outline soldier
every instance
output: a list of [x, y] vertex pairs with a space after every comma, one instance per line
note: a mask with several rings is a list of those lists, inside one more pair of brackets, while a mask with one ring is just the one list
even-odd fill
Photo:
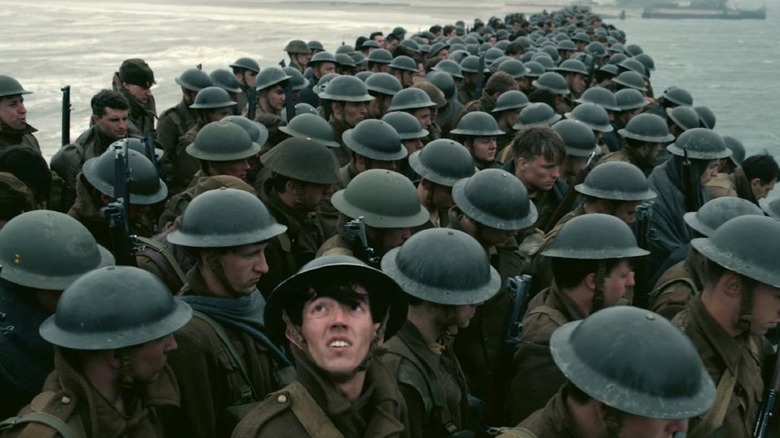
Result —
[[267, 67], [256, 78], [256, 89], [258, 93], [256, 105], [256, 113], [255, 120], [261, 122], [270, 130], [267, 118], [280, 119], [282, 111], [285, 107], [286, 98], [284, 90], [288, 83], [291, 77], [282, 69], [278, 67]]
[[180, 228], [166, 237], [171, 243], [190, 248], [196, 258], [196, 264], [187, 274], [188, 283], [179, 293], [195, 310], [196, 318], [176, 333], [181, 348], [169, 358], [182, 392], [181, 412], [166, 423], [167, 431], [171, 436], [194, 437], [228, 437], [237, 421], [251, 406], [284, 384], [290, 369], [290, 364], [281, 349], [269, 341], [262, 323], [265, 300], [256, 287], [261, 277], [269, 271], [264, 252], [269, 240], [283, 233], [287, 227], [276, 223], [259, 198], [240, 190], [223, 188], [206, 192], [194, 199], [183, 215]]
[[445, 97], [446, 103], [444, 107], [438, 108], [436, 122], [442, 130], [442, 136], [446, 136], [452, 127], [452, 121], [456, 115], [460, 113], [464, 107], [457, 99], [457, 87], [454, 78], [448, 73], [440, 71], [432, 71], [426, 75], [426, 80], [430, 82], [443, 92]]
[[419, 88], [411, 87], [399, 91], [392, 99], [388, 112], [401, 111], [406, 112], [412, 115], [418, 120], [421, 129], [429, 130], [433, 122], [432, 113], [436, 108], [437, 104], [433, 102], [427, 93]]
[[759, 201], [767, 196], [769, 192], [773, 190], [780, 174], [780, 169], [774, 157], [765, 153], [748, 157], [736, 168], [732, 174], [719, 173], [705, 185], [710, 198], [716, 198], [726, 196], [736, 196], [749, 201], [757, 205]]
[[345, 166], [350, 162], [351, 154], [342, 137], [343, 133], [348, 129], [356, 127], [358, 123], [365, 119], [367, 114], [367, 103], [374, 99], [368, 92], [365, 84], [358, 78], [351, 76], [337, 76], [327, 84], [325, 90], [320, 96], [324, 108], [329, 116], [328, 119], [333, 129], [336, 140], [341, 144], [341, 148], [333, 151], [339, 162], [339, 166]]
[[[335, 140], [333, 131], [330, 124], [321, 117], [315, 114], [309, 114], [303, 113], [296, 116], [284, 126], [279, 127], [280, 131], [288, 136], [298, 138], [308, 138], [328, 147], [329, 148], [340, 148], [340, 144]], [[258, 178], [258, 183], [262, 181]]]
[[26, 118], [27, 112], [24, 102], [23, 94], [24, 95], [33, 93], [25, 90], [17, 80], [7, 75], [0, 75], [0, 148], [20, 144], [27, 146], [40, 153], [40, 147], [33, 133], [38, 131], [28, 124]]
[[[343, 189], [335, 193], [331, 200], [334, 206], [341, 214], [338, 221], [338, 234], [325, 241], [317, 253], [317, 257], [329, 254], [343, 254], [357, 257], [370, 265], [378, 266], [380, 258], [391, 249], [399, 246], [411, 236], [411, 229], [425, 223], [429, 217], [428, 212], [420, 205], [414, 185], [403, 175], [389, 170], [371, 169], [359, 174]], [[356, 220], [362, 221], [364, 225], [356, 224], [355, 229], [346, 226], [347, 222]], [[377, 193], [382, 193], [383, 197], [377, 197]]]
[[354, 128], [344, 131], [342, 138], [350, 151], [351, 158], [350, 162], [339, 170], [339, 189], [345, 188], [358, 174], [370, 169], [378, 169], [399, 170], [398, 162], [407, 157], [408, 153], [402, 142], [401, 138], [393, 126], [384, 121], [370, 119], [362, 121]]
[[441, 127], [438, 122], [438, 115], [439, 111], [447, 106], [447, 102], [444, 93], [436, 86], [426, 80], [420, 80], [413, 85], [413, 88], [418, 88], [424, 91], [435, 105], [429, 108], [430, 112], [430, 123], [426, 129], [429, 131], [429, 135], [425, 138], [424, 143], [426, 144], [433, 140], [442, 138], [443, 132]]
[[418, 73], [417, 62], [413, 59], [405, 55], [401, 55], [395, 57], [389, 65], [389, 73], [397, 78], [403, 88], [410, 88], [414, 83], [414, 76]]
[[554, 365], [548, 346], [554, 331], [566, 323], [587, 317], [603, 308], [614, 306], [626, 293], [627, 289], [634, 286], [634, 275], [630, 259], [649, 254], [637, 246], [635, 237], [626, 223], [614, 216], [598, 213], [577, 216], [564, 224], [550, 248], [540, 254], [549, 258], [554, 281], [528, 303], [528, 310], [523, 318], [523, 327], [512, 368], [514, 377], [511, 386], [508, 415], [512, 422], [519, 422], [544, 405], [565, 382], [565, 378]]
[[[673, 252], [669, 258], [659, 270], [662, 274], [654, 283], [654, 287], [650, 296], [649, 309], [654, 311], [671, 320], [684, 309], [691, 298], [697, 296], [702, 289], [704, 258], [687, 244]], [[725, 197], [708, 201], [698, 211], [685, 213], [684, 220], [693, 231], [695, 237], [710, 237], [716, 229], [729, 220], [739, 216], [748, 215], [763, 215], [763, 211], [756, 205], [743, 199], [732, 197]]]
[[720, 226], [710, 237], [693, 239], [691, 245], [706, 258], [704, 269], [704, 284], [699, 296], [689, 301], [688, 306], [673, 319], [692, 340], [713, 380], [718, 382], [718, 397], [710, 410], [691, 420], [691, 437], [717, 435], [733, 437], [751, 437], [757, 416], [764, 386], [761, 369], [772, 350], [763, 335], [777, 326], [780, 304], [776, 297], [780, 292], [780, 283], [773, 269], [766, 269], [767, 262], [780, 257], [778, 237], [780, 233], [780, 223], [771, 218], [748, 215], [733, 219]]
[[491, 111], [492, 116], [497, 120], [499, 130], [504, 131], [503, 135], [497, 137], [497, 154], [510, 145], [517, 132], [514, 127], [518, 121], [521, 110], [531, 103], [523, 92], [516, 90], [510, 90], [501, 94], [496, 101], [496, 105]]
[[658, 155], [667, 143], [674, 141], [674, 137], [669, 131], [662, 118], [654, 114], [640, 114], [630, 120], [625, 127], [618, 130], [619, 135], [623, 138], [621, 150], [607, 154], [600, 160], [599, 164], [616, 161], [627, 162], [639, 167], [647, 176], [653, 171]]
[[296, 272], [305, 264], [313, 259], [318, 249], [326, 239], [322, 228], [315, 215], [315, 211], [328, 200], [333, 192], [333, 186], [339, 182], [338, 170], [335, 158], [328, 148], [310, 139], [292, 138], [284, 141], [261, 157], [262, 164], [272, 173], [258, 188], [259, 196], [276, 220], [287, 227], [287, 231], [270, 241], [266, 249], [266, 258], [269, 268], [269, 273], [260, 278], [259, 287], [267, 295], [282, 281]]
[[238, 82], [240, 90], [238, 96], [237, 104], [236, 108], [237, 114], [242, 114], [247, 107], [250, 99], [256, 86], [256, 78], [260, 71], [260, 66], [254, 59], [247, 57], [243, 57], [238, 59], [229, 65], [235, 78]]
[[575, 99], [580, 97], [587, 87], [586, 80], [589, 75], [586, 65], [577, 59], [566, 59], [554, 70], [563, 76], [566, 82], [567, 86], [571, 93], [571, 99]]
[[175, 82], [181, 87], [182, 99], [177, 105], [164, 111], [159, 117], [157, 127], [157, 142], [159, 142], [166, 154], [174, 154], [179, 138], [196, 125], [198, 116], [197, 110], [190, 108], [194, 101], [198, 92], [204, 88], [215, 85], [207, 74], [199, 68], [189, 68], [179, 76], [175, 78]]
[[598, 312], [581, 321], [569, 322], [553, 333], [549, 348], [556, 365], [565, 378], [565, 384], [544, 407], [501, 436], [519, 438], [554, 438], [568, 436], [645, 437], [672, 436], [687, 429], [687, 419], [705, 412], [715, 398], [715, 388], [689, 340], [667, 320], [651, 312], [626, 306], [620, 306]]
[[32, 191], [20, 180], [12, 174], [7, 172], [0, 172], [0, 229], [2, 229], [10, 220], [26, 211], [35, 210], [35, 202]]
[[304, 73], [312, 56], [312, 52], [304, 41], [300, 40], [291, 40], [283, 50], [287, 53], [290, 59], [289, 66], [298, 70], [302, 73]]
[[461, 144], [448, 139], [440, 139], [430, 142], [425, 148], [411, 154], [409, 158], [409, 164], [412, 170], [420, 176], [417, 186], [418, 197], [421, 204], [429, 212], [429, 222], [423, 225], [424, 228], [437, 227], [445, 227], [449, 224], [448, 210], [455, 205], [452, 196], [452, 186], [460, 179], [471, 177], [476, 171], [473, 158]]
[[185, 303], [173, 297], [164, 285], [152, 275], [137, 267], [102, 267], [85, 274], [69, 285], [58, 302], [55, 313], [42, 323], [39, 330], [42, 338], [54, 346], [54, 370], [45, 381], [42, 392], [14, 418], [5, 423], [3, 437], [96, 437], [119, 436], [132, 438], [165, 436], [160, 415], [177, 409], [179, 402], [179, 387], [171, 369], [166, 363], [166, 356], [178, 347], [172, 333], [192, 319], [192, 309]]
[[[233, 115], [240, 115], [246, 107], [246, 102], [241, 99], [242, 90], [238, 81], [233, 73], [225, 69], [218, 69], [211, 72], [209, 76], [212, 81], [214, 86], [221, 88], [227, 92], [230, 100], [237, 103], [233, 110]], [[243, 106], [241, 108], [237, 107], [240, 102]]]
[[187, 146], [186, 151], [190, 156], [198, 160], [200, 168], [194, 175], [186, 190], [172, 196], [166, 204], [165, 210], [159, 219], [158, 224], [160, 229], [183, 213], [190, 201], [194, 198], [197, 182], [203, 177], [222, 175], [232, 176], [246, 181], [250, 166], [248, 159], [257, 155], [262, 147], [251, 140], [249, 135], [246, 131], [236, 124], [226, 120], [222, 120], [205, 125], [198, 133], [194, 142]]
[[236, 104], [224, 89], [215, 86], [205, 88], [198, 92], [194, 102], [189, 108], [196, 110], [198, 116], [197, 123], [180, 138], [173, 153], [166, 152], [161, 163], [163, 171], [171, 193], [179, 193], [186, 189], [199, 167], [196, 159], [190, 155], [186, 153], [186, 149], [195, 141], [200, 130], [208, 124], [222, 119], [231, 115]]
[[416, 234], [400, 247], [389, 252], [382, 260], [382, 269], [400, 285], [409, 297], [410, 304], [406, 321], [397, 334], [386, 343], [380, 352], [379, 359], [397, 379], [409, 411], [409, 435], [413, 437], [430, 437], [465, 436], [476, 429], [476, 418], [471, 418], [469, 408], [472, 402], [463, 372], [452, 349], [454, 330], [467, 328], [479, 305], [495, 296], [501, 285], [499, 274], [490, 265], [484, 251], [473, 238], [460, 231], [443, 229], [429, 229]]
[[[77, 197], [68, 214], [83, 224], [101, 245], [110, 248], [114, 256], [119, 260], [125, 260], [128, 254], [117, 254], [118, 248], [113, 244], [115, 236], [107, 219], [99, 214], [102, 208], [116, 199], [115, 188], [118, 184], [116, 170], [114, 145], [100, 156], [87, 160], [77, 178], [76, 189]], [[128, 144], [126, 157], [128, 170], [132, 176], [127, 183], [129, 198], [129, 230], [131, 234], [149, 237], [155, 234], [156, 222], [149, 217], [150, 207], [166, 199], [168, 192], [167, 186], [159, 177], [157, 170], [149, 159], [129, 146], [129, 142], [142, 142], [137, 139], [127, 139]]]
[[[730, 174], [734, 172], [735, 168], [741, 165], [745, 158], [746, 154], [745, 147], [742, 142], [731, 136], [722, 136], [727, 147], [732, 151], [732, 155], [726, 159], [722, 159], [718, 171], [722, 173]], [[713, 129], [713, 128], [706, 126], [702, 126], [709, 129]]]
[[[502, 285], [507, 285], [507, 278], [523, 274], [528, 270], [531, 254], [542, 238], [541, 233], [532, 228], [537, 214], [522, 183], [508, 173], [497, 169], [486, 169], [455, 183], [452, 189], [452, 196], [456, 206], [449, 211], [449, 227], [464, 231], [478, 241], [489, 258], [490, 263], [499, 273]], [[466, 375], [473, 394], [488, 403], [486, 414], [491, 423], [501, 421], [506, 394], [505, 389], [512, 352], [505, 340], [506, 327], [510, 324], [509, 311], [512, 294], [502, 286], [498, 294], [477, 310], [473, 324], [459, 332], [455, 344], [455, 351]]]
[[457, 126], [460, 120], [467, 114], [471, 112], [478, 111], [489, 113], [495, 108], [498, 97], [507, 91], [518, 90], [517, 85], [513, 78], [507, 73], [499, 71], [495, 73], [488, 79], [480, 99], [471, 101], [464, 104], [463, 110], [454, 118], [452, 123]]
[[[461, 72], [463, 76], [463, 80], [459, 87], [458, 99], [464, 106], [475, 100], [476, 84], [478, 72], [479, 61], [479, 57], [471, 55], [462, 59], [460, 63]], [[483, 74], [489, 74], [490, 72], [486, 65]]]
[[[53, 369], [53, 348], [38, 335], [38, 327], [49, 315], [53, 314], [62, 291], [80, 276], [91, 270], [114, 264], [114, 258], [106, 249], [98, 245], [87, 229], [76, 220], [62, 213], [43, 210], [37, 210], [21, 214], [8, 222], [0, 232], [0, 264], [4, 267], [0, 273], [0, 310], [4, 315], [3, 325], [13, 327], [12, 331], [2, 335], [0, 343], [0, 391], [3, 395], [0, 401], [0, 417], [5, 418], [16, 413], [40, 391], [46, 377]], [[60, 237], [52, 240], [52, 234]]]
[[367, 118], [380, 119], [388, 112], [392, 99], [402, 88], [400, 82], [393, 76], [387, 73], [374, 73], [366, 79], [365, 84], [369, 94], [375, 98], [368, 103], [368, 111]]
[[301, 271], [275, 289], [266, 308], [265, 320], [272, 338], [280, 343], [287, 339], [298, 368], [296, 379], [289, 385], [270, 395], [244, 418], [233, 433], [232, 438], [267, 436], [292, 436], [301, 437], [334, 436], [409, 437], [407, 408], [393, 376], [374, 360], [375, 351], [387, 339], [395, 334], [404, 321], [407, 307], [404, 295], [396, 283], [381, 271], [370, 268], [355, 258], [340, 255], [318, 258], [304, 266]]
[[563, 179], [570, 187], [581, 180], [583, 169], [592, 164], [594, 157], [600, 153], [594, 134], [590, 127], [583, 123], [575, 120], [562, 120], [557, 122], [553, 125], [553, 129], [560, 135], [566, 148], [566, 155], [563, 165]]
[[466, 114], [459, 121], [456, 129], [450, 131], [450, 135], [453, 136], [462, 143], [471, 154], [478, 169], [497, 168], [501, 166], [496, 162], [497, 145], [495, 139], [505, 133], [500, 130], [497, 122], [490, 114], [480, 111], [474, 111]]
[[400, 111], [395, 111], [384, 116], [381, 120], [392, 126], [398, 134], [407, 152], [407, 156], [402, 159], [398, 162], [398, 171], [409, 178], [413, 182], [419, 181], [420, 177], [410, 166], [408, 158], [412, 154], [422, 149], [426, 145], [422, 142], [428, 135], [430, 131], [421, 128], [418, 120], [412, 115], [408, 113]]
[[72, 206], [76, 196], [76, 178], [86, 160], [102, 155], [113, 142], [128, 137], [128, 118], [129, 104], [124, 95], [118, 92], [109, 90], [100, 90], [91, 100], [92, 116], [90, 120], [91, 127], [79, 136], [74, 143], [64, 146], [54, 154], [51, 160], [51, 167], [63, 181], [61, 208], [66, 211]]
[[367, 70], [374, 73], [390, 73], [390, 65], [393, 60], [392, 54], [388, 51], [379, 47], [378, 49], [372, 50], [367, 56]]
[[150, 134], [155, 138], [155, 124], [157, 117], [155, 99], [150, 87], [155, 84], [154, 73], [144, 59], [134, 58], [123, 61], [118, 72], [114, 73], [112, 86], [114, 91], [122, 92], [130, 104], [128, 116], [130, 129], [136, 131], [143, 137]]
[[607, 110], [600, 105], [587, 102], [578, 104], [571, 112], [563, 114], [568, 119], [575, 120], [583, 123], [592, 130], [600, 150], [596, 155], [606, 155], [610, 151], [607, 145], [602, 142], [602, 136], [613, 131], [611, 123], [611, 118]]
[[318, 85], [320, 80], [327, 74], [332, 74], [336, 72], [336, 60], [335, 56], [327, 52], [322, 51], [313, 55], [308, 64], [311, 72], [310, 86], [302, 90], [300, 96], [301, 102], [307, 103], [315, 108], [320, 106], [320, 99], [314, 88]]

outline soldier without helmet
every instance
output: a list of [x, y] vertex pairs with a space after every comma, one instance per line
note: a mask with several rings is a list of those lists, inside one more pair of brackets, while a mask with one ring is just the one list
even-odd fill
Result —
[[113, 90], [120, 92], [125, 96], [130, 104], [130, 109], [128, 114], [131, 128], [138, 132], [143, 136], [149, 134], [156, 135], [155, 126], [157, 117], [155, 99], [151, 89], [155, 82], [154, 73], [144, 59], [132, 58], [124, 61], [120, 67], [118, 72], [114, 73], [112, 84]]

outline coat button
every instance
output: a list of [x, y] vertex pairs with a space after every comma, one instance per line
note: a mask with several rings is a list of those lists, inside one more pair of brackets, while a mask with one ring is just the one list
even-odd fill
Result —
[[61, 403], [66, 405], [70, 403], [71, 401], [70, 397], [64, 396], [61, 399]]
[[285, 395], [281, 394], [277, 397], [277, 402], [281, 404], [283, 404], [287, 402], [287, 398]]

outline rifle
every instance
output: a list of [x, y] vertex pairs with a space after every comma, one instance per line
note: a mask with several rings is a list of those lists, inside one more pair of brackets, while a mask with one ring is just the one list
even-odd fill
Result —
[[[4, 327], [0, 326], [0, 339], [1, 341], [3, 335], [11, 332], [15, 330], [15, 326], [11, 325]], [[7, 314], [0, 312], [0, 322], [4, 322], [7, 318]]]
[[542, 231], [545, 233], [549, 232], [558, 222], [566, 214], [573, 210], [578, 193], [575, 189], [576, 185], [583, 183], [589, 173], [595, 166], [594, 159], [596, 153], [594, 150], [590, 155], [586, 164], [577, 175], [565, 194], [555, 211], [546, 224], [543, 224]]
[[507, 288], [510, 294], [510, 298], [512, 302], [510, 309], [508, 323], [505, 332], [504, 342], [510, 344], [517, 344], [521, 342], [519, 337], [523, 329], [523, 324], [522, 320], [527, 306], [528, 296], [532, 280], [531, 275], [521, 275], [508, 278]]
[[61, 131], [62, 147], [70, 143], [70, 117], [71, 113], [70, 92], [71, 86], [67, 85], [61, 89], [62, 95], [61, 120]]
[[[650, 223], [653, 212], [654, 201], [645, 201], [636, 208], [636, 235], [638, 247], [649, 251], [650, 243], [654, 235], [654, 230], [650, 227]], [[649, 296], [652, 291], [653, 284], [649, 282], [652, 273], [648, 271], [647, 260], [638, 261], [635, 267], [636, 284], [634, 287], [634, 295], [632, 301], [632, 305], [641, 308], [647, 308], [649, 300]]]
[[159, 172], [159, 167], [155, 151], [155, 146], [153, 138], [151, 133], [147, 133], [144, 138], [145, 154], [154, 165]]
[[483, 51], [479, 56], [479, 60], [477, 69], [478, 69], [477, 73], [476, 82], [475, 96], [475, 100], [479, 100], [482, 94], [484, 83], [484, 75], [485, 61], [486, 51]]
[[697, 176], [693, 173], [692, 164], [689, 158], [688, 153], [687, 146], [683, 146], [684, 159], [682, 165], [682, 180], [683, 184], [686, 208], [686, 211], [693, 212], [698, 211], [700, 206], [698, 202], [698, 195], [697, 191], [698, 185]]
[[247, 100], [248, 100], [247, 111], [247, 119], [254, 120], [256, 112], [257, 100], [257, 88], [253, 87], [246, 90]]
[[286, 67], [286, 63], [284, 59], [282, 59], [278, 64], [281, 68], [285, 68]]
[[295, 116], [295, 104], [293, 101], [293, 91], [291, 83], [288, 81], [284, 88], [285, 100], [285, 107], [286, 121], [289, 125], [289, 123]]
[[365, 224], [364, 217], [361, 216], [348, 222], [344, 225], [344, 229], [350, 240], [359, 242], [368, 262], [371, 264], [380, 264], [381, 258], [377, 256], [374, 249], [369, 246], [365, 229]]
[[128, 154], [127, 139], [114, 143], [115, 165], [114, 200], [100, 209], [100, 215], [108, 221], [111, 235], [112, 251], [118, 265], [137, 266], [134, 256], [135, 238], [130, 234], [129, 225], [129, 193], [128, 184], [131, 178], [128, 163]]
[[770, 423], [773, 416], [775, 405], [777, 401], [778, 391], [780, 391], [780, 354], [778, 354], [776, 360], [771, 381], [769, 386], [765, 391], [757, 420], [752, 435], [753, 438], [765, 438], [768, 433]]

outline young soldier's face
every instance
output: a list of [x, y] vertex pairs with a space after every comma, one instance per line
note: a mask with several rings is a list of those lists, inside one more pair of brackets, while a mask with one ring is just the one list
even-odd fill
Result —
[[776, 288], [763, 283], [757, 283], [753, 290], [753, 306], [752, 310], [753, 320], [751, 327], [753, 334], [761, 335], [765, 334], [768, 330], [773, 329], [777, 326], [780, 321], [780, 288]]
[[135, 348], [132, 354], [134, 377], [138, 381], [146, 383], [154, 381], [167, 362], [167, 354], [177, 348], [177, 344], [173, 334], [168, 335], [145, 343]]
[[686, 419], [670, 420], [653, 419], [629, 414], [624, 414], [619, 435], [620, 438], [664, 438], [671, 437], [677, 432], [686, 431], [688, 422]]
[[20, 95], [0, 97], [0, 120], [13, 129], [18, 130], [25, 129], [27, 125], [26, 120], [27, 111], [24, 104], [24, 98]]
[[127, 137], [128, 119], [128, 110], [114, 109], [106, 106], [105, 110], [105, 114], [101, 116], [93, 115], [92, 119], [96, 127], [105, 135], [114, 140], [116, 140]]
[[264, 251], [267, 245], [263, 243], [254, 244], [242, 245], [224, 253], [220, 260], [225, 277], [231, 288], [241, 296], [251, 294], [255, 289], [262, 275], [269, 271]]

